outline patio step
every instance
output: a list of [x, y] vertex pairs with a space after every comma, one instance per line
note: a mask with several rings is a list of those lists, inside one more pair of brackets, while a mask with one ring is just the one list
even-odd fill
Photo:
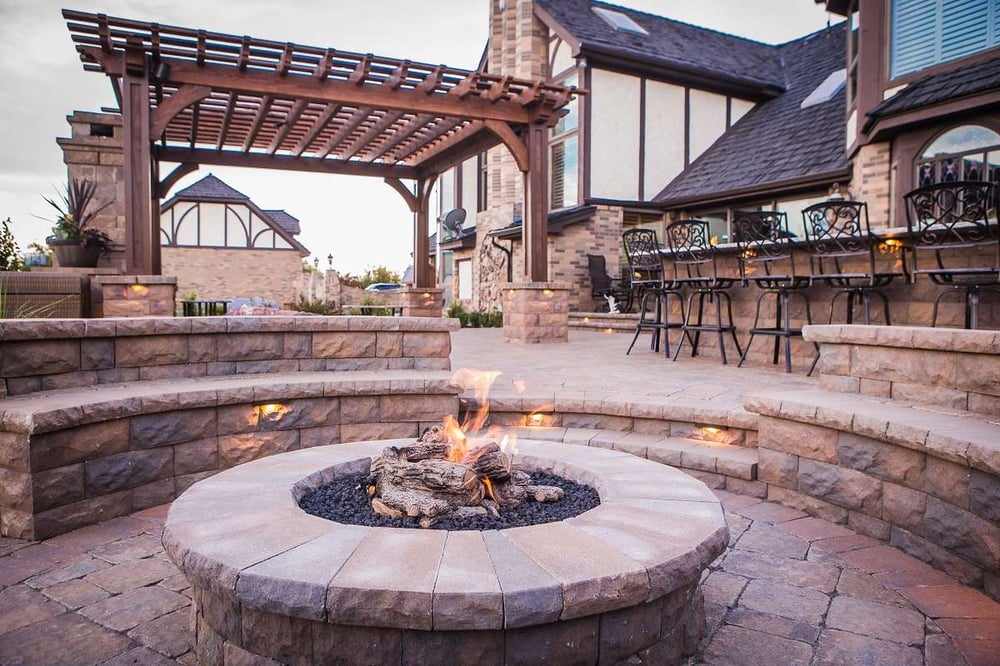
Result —
[[758, 497], [766, 497], [766, 485], [757, 480], [757, 448], [740, 446], [690, 438], [664, 436], [634, 432], [577, 428], [547, 427], [522, 427], [505, 429], [523, 438], [605, 448], [622, 451], [657, 462], [679, 468], [700, 479], [713, 489], [722, 489]]
[[569, 328], [578, 330], [603, 331], [613, 333], [619, 333], [634, 332], [638, 316], [634, 313], [618, 314], [583, 312], [570, 312], [569, 317]]

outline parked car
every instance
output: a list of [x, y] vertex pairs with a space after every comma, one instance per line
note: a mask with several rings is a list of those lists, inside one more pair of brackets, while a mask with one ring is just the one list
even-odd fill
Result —
[[402, 288], [402, 284], [390, 283], [373, 283], [365, 288], [365, 291], [391, 291], [398, 290]]

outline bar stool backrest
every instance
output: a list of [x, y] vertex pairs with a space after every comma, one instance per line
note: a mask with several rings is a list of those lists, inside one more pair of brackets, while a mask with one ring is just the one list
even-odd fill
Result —
[[1000, 202], [1000, 188], [996, 183], [977, 181], [957, 181], [921, 187], [906, 194], [908, 227], [915, 249], [936, 250], [985, 246], [994, 245], [991, 259], [993, 267], [997, 266], [997, 254], [1000, 244], [997, 234], [997, 207]]
[[813, 275], [832, 275], [845, 273], [842, 261], [853, 257], [867, 256], [870, 274], [875, 274], [875, 249], [869, 225], [867, 206], [864, 202], [835, 200], [817, 203], [802, 210], [806, 238], [809, 242], [810, 264]]
[[625, 230], [622, 235], [624, 249], [629, 267], [631, 283], [635, 286], [657, 286], [663, 283], [663, 270], [661, 258], [659, 253], [660, 247], [654, 230], [642, 228]]
[[714, 279], [718, 277], [715, 256], [715, 248], [710, 242], [710, 230], [708, 221], [698, 220], [680, 220], [667, 225], [665, 232], [672, 258], [675, 273], [677, 278], [707, 278]]
[[787, 262], [788, 275], [795, 275], [794, 260], [788, 227], [787, 216], [784, 212], [772, 211], [736, 211], [734, 215], [733, 234], [738, 246], [740, 270], [743, 277], [755, 272], [758, 267], [767, 275], [774, 275], [776, 262]]

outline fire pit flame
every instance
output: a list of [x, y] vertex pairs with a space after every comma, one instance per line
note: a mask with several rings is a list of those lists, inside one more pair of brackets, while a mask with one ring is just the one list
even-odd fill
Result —
[[530, 485], [530, 475], [513, 467], [513, 456], [516, 451], [516, 436], [491, 425], [485, 435], [480, 435], [489, 418], [488, 391], [500, 373], [463, 369], [455, 373], [451, 382], [461, 387], [473, 386], [479, 407], [475, 413], [467, 416], [460, 425], [452, 416], [446, 416], [441, 425], [430, 428], [411, 446], [384, 448], [382, 455], [372, 461], [369, 481], [375, 488], [371, 507], [378, 513], [395, 517], [407, 516], [419, 519], [420, 526], [429, 527], [443, 514], [473, 517], [488, 514], [497, 515], [498, 508], [518, 506], [528, 500], [551, 502], [562, 499], [564, 492], [559, 487]]

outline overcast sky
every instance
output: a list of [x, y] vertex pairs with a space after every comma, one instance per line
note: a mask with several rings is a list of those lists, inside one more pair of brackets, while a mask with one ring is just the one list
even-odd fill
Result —
[[[279, 2], [272, 0], [76, 0], [0, 0], [0, 219], [11, 217], [15, 236], [23, 251], [31, 241], [43, 241], [51, 225], [32, 215], [50, 216], [43, 198], [65, 183], [66, 171], [55, 138], [70, 135], [65, 117], [75, 110], [96, 110], [116, 103], [107, 77], [83, 71], [60, 12], [62, 7], [169, 24], [429, 62], [471, 69], [477, 65], [487, 37], [489, 0], [303, 0]], [[210, 171], [266, 209], [284, 209], [301, 220], [303, 244], [323, 259], [332, 252], [337, 270], [357, 273], [370, 266], [383, 265], [400, 272], [410, 263], [412, 219], [400, 196], [378, 179], [216, 167], [206, 167], [180, 180], [174, 191], [195, 182]], [[826, 26], [828, 18], [822, 6], [808, 0], [624, 0], [622, 5], [770, 43], [782, 43]]]

